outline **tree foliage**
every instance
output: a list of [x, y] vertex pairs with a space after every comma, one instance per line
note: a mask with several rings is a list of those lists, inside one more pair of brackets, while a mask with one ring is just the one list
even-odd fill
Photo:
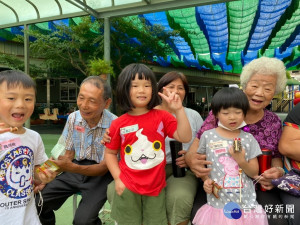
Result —
[[[2, 64], [6, 66], [11, 69], [23, 71], [25, 70], [25, 66], [24, 61], [18, 58], [17, 56], [0, 53], [0, 64]], [[43, 76], [44, 76], [45, 70], [40, 67], [33, 64], [30, 64], [30, 76], [33, 78], [39, 78]]]
[[[61, 76], [59, 75], [70, 76], [79, 75], [88, 76], [90, 71], [89, 66], [91, 61], [97, 59], [103, 59], [104, 49], [104, 41], [103, 37], [104, 23], [102, 19], [92, 21], [91, 17], [81, 17], [80, 23], [67, 25], [63, 24], [56, 25], [54, 31], [42, 32], [38, 29], [32, 29], [27, 32], [31, 37], [30, 50], [34, 57], [39, 57], [44, 59], [44, 63], [51, 73], [51, 76]], [[142, 20], [138, 26], [128, 17], [123, 18], [117, 18], [111, 19], [111, 61], [116, 75], [128, 64], [134, 62], [146, 62], [151, 60], [154, 55], [165, 56], [169, 50], [169, 46], [161, 44], [171, 35], [164, 32], [162, 27], [151, 27], [146, 25]]]

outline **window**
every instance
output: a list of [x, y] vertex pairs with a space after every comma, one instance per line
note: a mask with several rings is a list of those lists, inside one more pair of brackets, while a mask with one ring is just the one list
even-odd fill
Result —
[[72, 102], [76, 101], [77, 93], [78, 89], [77, 84], [77, 79], [75, 78], [62, 78], [60, 81], [60, 100], [63, 101], [67, 102], [68, 101], [72, 101]]

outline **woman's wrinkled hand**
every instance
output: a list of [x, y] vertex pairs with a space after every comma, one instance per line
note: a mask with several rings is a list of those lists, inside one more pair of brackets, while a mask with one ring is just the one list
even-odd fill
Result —
[[258, 180], [258, 182], [264, 189], [269, 190], [273, 189], [274, 187], [271, 182], [274, 179], [276, 179], [282, 176], [283, 175], [281, 170], [275, 167], [273, 167], [265, 171], [261, 174], [261, 177], [257, 176], [253, 178], [256, 180]]
[[206, 176], [207, 176], [210, 174], [211, 168], [206, 168], [206, 165], [210, 165], [213, 163], [210, 161], [206, 161], [206, 156], [195, 152], [189, 152], [188, 154], [189, 160], [188, 164], [190, 169], [194, 173], [196, 177], [200, 178]]

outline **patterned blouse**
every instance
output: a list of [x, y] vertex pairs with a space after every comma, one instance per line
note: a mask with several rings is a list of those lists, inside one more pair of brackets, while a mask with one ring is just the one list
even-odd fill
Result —
[[[278, 145], [279, 141], [282, 131], [282, 126], [280, 118], [274, 113], [266, 109], [265, 108], [263, 118], [257, 122], [253, 124], [249, 124], [242, 128], [246, 132], [251, 133], [259, 143], [261, 149], [267, 149], [272, 150], [272, 158], [278, 158], [282, 157], [278, 150]], [[205, 120], [201, 128], [196, 135], [199, 140], [204, 131], [217, 127], [217, 120], [214, 116], [210, 110], [208, 117]]]

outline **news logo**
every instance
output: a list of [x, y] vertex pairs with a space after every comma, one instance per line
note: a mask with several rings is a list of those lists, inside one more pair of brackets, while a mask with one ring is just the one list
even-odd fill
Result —
[[238, 219], [242, 216], [242, 212], [239, 205], [238, 204], [233, 202], [230, 202], [226, 204], [223, 209], [223, 212], [226, 217], [230, 219]]

